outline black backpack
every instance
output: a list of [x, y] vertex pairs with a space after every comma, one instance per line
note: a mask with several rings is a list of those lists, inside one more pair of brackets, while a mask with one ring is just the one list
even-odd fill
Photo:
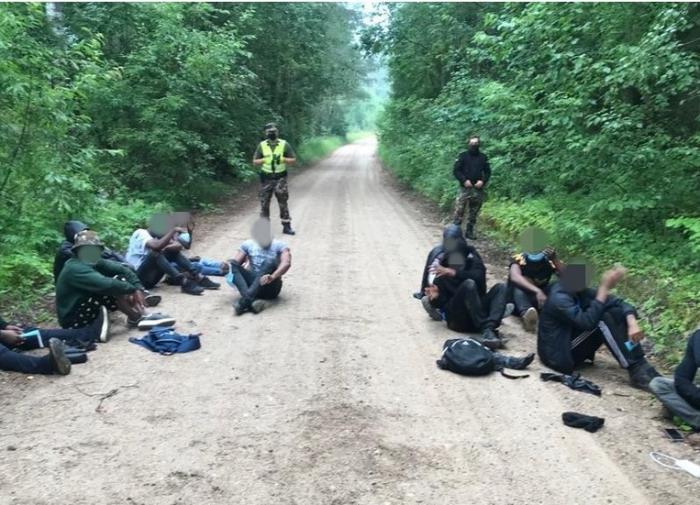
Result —
[[460, 339], [448, 339], [443, 345], [443, 353], [441, 359], [436, 362], [439, 368], [448, 370], [461, 375], [474, 376], [483, 376], [497, 370], [505, 377], [511, 379], [517, 379], [529, 377], [526, 375], [512, 375], [505, 372], [503, 366], [499, 366], [495, 361], [493, 352], [485, 346], [473, 339], [469, 338], [464, 338]]
[[492, 372], [496, 369], [492, 351], [475, 340], [469, 338], [464, 339], [451, 339], [446, 341], [443, 346], [443, 353], [441, 359], [437, 361], [438, 367], [463, 375], [475, 376], [486, 375]]

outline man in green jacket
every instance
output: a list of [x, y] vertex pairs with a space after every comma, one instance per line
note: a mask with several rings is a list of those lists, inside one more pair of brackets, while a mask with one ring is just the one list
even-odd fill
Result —
[[81, 328], [89, 325], [102, 313], [106, 317], [106, 312], [118, 310], [126, 315], [128, 326], [146, 330], [158, 325], [165, 326], [174, 324], [176, 320], [162, 314], [147, 314], [145, 310], [145, 297], [144, 288], [136, 274], [130, 269], [118, 263], [100, 258], [104, 247], [95, 231], [85, 230], [77, 235], [72, 249], [73, 257], [65, 263], [56, 283], [56, 308], [59, 322], [63, 328]]

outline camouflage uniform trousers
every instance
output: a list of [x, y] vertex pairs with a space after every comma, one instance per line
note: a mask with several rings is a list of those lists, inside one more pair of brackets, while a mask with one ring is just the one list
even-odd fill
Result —
[[289, 196], [287, 178], [283, 177], [276, 179], [266, 179], [261, 181], [261, 188], [259, 192], [259, 196], [261, 207], [261, 217], [270, 218], [270, 205], [273, 193], [276, 197], [279, 204], [281, 223], [290, 223], [291, 219], [288, 206], [288, 200]]
[[475, 224], [479, 213], [481, 209], [482, 205], [486, 198], [485, 190], [482, 188], [468, 188], [462, 187], [460, 193], [457, 198], [453, 218], [453, 223], [459, 225], [462, 223], [465, 211], [468, 208], [467, 222], [472, 228]]

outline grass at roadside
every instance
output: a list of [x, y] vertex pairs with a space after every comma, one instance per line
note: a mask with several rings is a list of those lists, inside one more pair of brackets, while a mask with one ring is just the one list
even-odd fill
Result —
[[320, 136], [309, 138], [302, 143], [298, 149], [298, 156], [302, 165], [310, 165], [320, 160], [347, 142], [342, 136]]
[[367, 138], [375, 136], [375, 133], [371, 131], [355, 131], [349, 132], [346, 136], [347, 140], [351, 143]]

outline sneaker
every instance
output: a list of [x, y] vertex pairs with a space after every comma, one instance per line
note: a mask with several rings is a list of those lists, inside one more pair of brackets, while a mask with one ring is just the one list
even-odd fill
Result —
[[219, 289], [221, 285], [220, 283], [217, 283], [208, 278], [209, 277], [204, 276], [201, 280], [198, 281], [199, 286], [205, 289], [214, 290]]
[[204, 290], [198, 283], [190, 279], [184, 281], [181, 287], [181, 292], [188, 294], [195, 295], [199, 295], [203, 294]]
[[65, 346], [63, 342], [55, 338], [51, 338], [49, 341], [49, 354], [55, 373], [62, 375], [69, 375], [71, 368], [71, 363], [65, 352]]
[[531, 332], [535, 332], [537, 328], [538, 320], [538, 311], [533, 307], [529, 307], [525, 312], [522, 317], [522, 321], [523, 327], [526, 331]]
[[295, 235], [295, 231], [291, 228], [291, 224], [289, 223], [284, 223], [283, 226], [283, 234], [291, 235]]
[[649, 386], [650, 381], [660, 375], [656, 369], [644, 359], [633, 367], [628, 370], [630, 381], [632, 386], [648, 392], [652, 392]]
[[98, 336], [100, 343], [106, 343], [109, 339], [109, 332], [110, 328], [109, 313], [105, 306], [100, 306], [100, 314], [94, 323], [99, 330]]
[[510, 302], [509, 301], [506, 305], [505, 311], [503, 317], [504, 318], [506, 318], [510, 316], [514, 312], [515, 308], [514, 304]]
[[142, 317], [137, 321], [128, 321], [128, 325], [133, 328], [135, 327], [142, 331], [150, 329], [157, 326], [170, 326], [175, 325], [176, 319], [164, 314], [158, 313], [153, 313]]
[[234, 304], [234, 309], [235, 315], [239, 316], [247, 312], [250, 308], [250, 306], [247, 306], [243, 304], [241, 300], [240, 300]]
[[254, 314], [258, 314], [267, 308], [267, 303], [263, 300], [257, 299], [252, 302], [250, 309]]
[[424, 295], [423, 294], [421, 291], [417, 291], [419, 292], [415, 292], [411, 295], [416, 299], [419, 300], [421, 300]]
[[176, 277], [167, 276], [165, 280], [165, 284], [173, 286], [182, 286], [184, 282], [184, 278], [185, 279], [183, 275], [180, 275]]
[[431, 302], [428, 296], [424, 296], [421, 298], [421, 302], [424, 308], [430, 317], [432, 319], [436, 321], [442, 321], [442, 315], [440, 311], [436, 307], [432, 306]]
[[144, 305], [147, 307], [155, 307], [161, 302], [162, 298], [160, 295], [147, 294], [145, 297], [144, 301]]

